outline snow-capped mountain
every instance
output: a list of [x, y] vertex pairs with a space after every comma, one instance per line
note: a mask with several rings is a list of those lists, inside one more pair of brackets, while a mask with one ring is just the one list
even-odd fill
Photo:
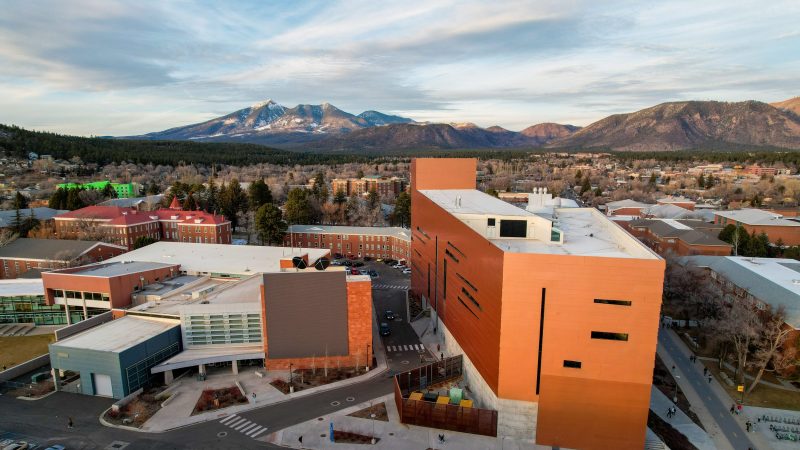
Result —
[[253, 142], [277, 144], [321, 139], [328, 136], [344, 134], [360, 129], [397, 123], [415, 123], [410, 119], [369, 110], [356, 116], [327, 103], [316, 105], [301, 104], [289, 109], [271, 100], [267, 100], [229, 114], [204, 122], [133, 137], [131, 138], [159, 140], [198, 140], [202, 141], [237, 140]]

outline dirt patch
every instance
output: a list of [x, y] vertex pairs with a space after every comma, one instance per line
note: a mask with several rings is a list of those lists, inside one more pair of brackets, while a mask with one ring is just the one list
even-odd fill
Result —
[[164, 388], [152, 388], [145, 391], [136, 398], [115, 412], [113, 409], [108, 410], [104, 416], [104, 420], [117, 425], [131, 426], [139, 428], [161, 408], [161, 404], [165, 399], [156, 400], [156, 397]]
[[[372, 437], [356, 433], [336, 430], [334, 430], [334, 442], [337, 443], [362, 444], [371, 444]], [[379, 442], [380, 438], [375, 438], [376, 443]]]
[[358, 411], [352, 413], [347, 416], [349, 416], [368, 419], [372, 419], [371, 415], [375, 413], [375, 420], [383, 421], [388, 423], [388, 415], [385, 403], [381, 402], [381, 403], [376, 404]]
[[36, 383], [32, 383], [24, 387], [17, 388], [13, 390], [9, 391], [7, 395], [15, 397], [22, 397], [37, 398], [52, 392], [54, 391], [54, 384], [51, 378], [50, 379]]
[[[331, 383], [348, 379], [363, 374], [363, 365], [358, 368], [349, 367], [341, 368], [328, 368], [326, 377], [324, 368], [317, 368], [316, 370], [308, 369], [303, 369], [293, 370], [292, 377], [292, 384], [295, 392], [320, 386]], [[290, 390], [288, 380], [280, 379], [275, 379], [270, 384], [284, 394], [288, 394]]]
[[202, 392], [193, 410], [192, 415], [214, 410], [222, 409], [239, 404], [247, 403], [247, 399], [242, 394], [237, 386], [215, 389], [207, 389]]
[[[800, 411], [800, 396], [795, 392], [783, 389], [776, 388], [760, 383], [754, 390], [744, 396], [744, 404], [758, 407], [782, 409]], [[736, 385], [730, 386], [721, 379], [720, 374], [721, 371], [717, 361], [702, 361], [705, 365], [719, 382], [731, 398], [731, 402], [740, 402], [742, 398], [741, 393], [737, 391]], [[725, 371], [729, 379], [733, 380], [734, 376], [733, 372], [726, 369]]]
[[684, 435], [675, 429], [667, 422], [662, 419], [652, 411], [649, 411], [648, 420], [648, 427], [657, 435], [661, 438], [668, 447], [672, 449], [691, 450], [698, 450]]
[[[657, 388], [670, 399], [674, 398], [676, 394], [676, 381], [673, 376], [671, 370], [667, 368], [659, 356], [656, 356], [653, 378], [653, 385]], [[696, 424], [705, 430], [699, 418], [694, 411], [691, 410], [691, 405], [681, 389], [677, 388], [677, 406]]]

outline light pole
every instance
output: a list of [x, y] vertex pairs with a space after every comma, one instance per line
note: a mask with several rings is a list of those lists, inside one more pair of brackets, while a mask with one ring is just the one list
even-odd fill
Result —
[[372, 420], [372, 434], [371, 443], [373, 446], [376, 442], [375, 435], [375, 419], [376, 415], [375, 413], [371, 413], [370, 416]]
[[675, 393], [673, 399], [674, 403], [677, 404], [678, 399], [677, 394], [678, 396], [678, 381], [676, 380], [680, 379], [680, 376], [676, 375], [675, 378], [676, 385], [675, 388]]
[[289, 363], [289, 385], [290, 393], [292, 390], [292, 370], [293, 364], [291, 363]]
[[369, 368], [371, 364], [370, 351], [369, 352], [370, 346], [370, 344], [366, 344], [366, 355], [365, 360], [366, 358], [365, 367], [365, 372], [369, 371]]

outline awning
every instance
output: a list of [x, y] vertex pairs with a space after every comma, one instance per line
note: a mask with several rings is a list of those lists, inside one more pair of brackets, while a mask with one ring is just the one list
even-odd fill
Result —
[[185, 350], [169, 359], [153, 367], [150, 372], [154, 374], [170, 370], [215, 363], [254, 359], [265, 359], [265, 354], [262, 346], [258, 346], [217, 348], [198, 348]]

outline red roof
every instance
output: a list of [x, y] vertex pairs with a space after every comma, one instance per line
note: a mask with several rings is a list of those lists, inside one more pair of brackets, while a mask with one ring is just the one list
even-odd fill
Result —
[[177, 210], [181, 210], [182, 208], [177, 196], [174, 196], [171, 203], [169, 207], [169, 209]]
[[133, 225], [156, 221], [173, 221], [188, 224], [221, 224], [227, 222], [224, 216], [212, 214], [202, 211], [186, 211], [170, 209], [162, 209], [154, 211], [137, 211], [136, 209], [113, 206], [91, 206], [55, 216], [55, 219], [69, 219], [100, 220], [112, 225]]

